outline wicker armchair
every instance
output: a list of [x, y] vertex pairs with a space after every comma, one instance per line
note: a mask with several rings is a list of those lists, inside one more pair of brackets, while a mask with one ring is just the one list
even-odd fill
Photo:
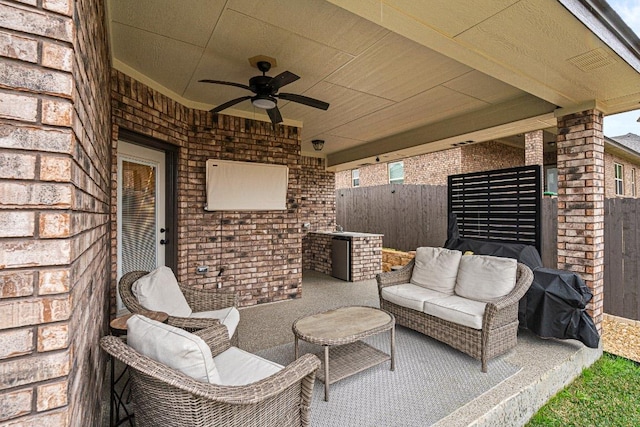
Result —
[[[170, 368], [163, 364], [142, 355], [129, 346], [120, 337], [106, 336], [100, 340], [101, 347], [109, 354], [129, 367], [135, 424], [140, 427], [227, 426], [254, 427], [308, 426], [310, 422], [310, 406], [316, 371], [320, 365], [320, 360], [314, 355], [306, 354], [275, 374], [257, 382], [241, 386], [225, 386], [201, 382]], [[229, 348], [230, 344], [225, 328], [218, 326], [194, 332], [210, 346], [214, 356]]]
[[482, 365], [482, 372], [487, 372], [487, 364], [488, 360], [506, 352], [517, 345], [518, 313], [519, 301], [528, 290], [533, 280], [533, 271], [523, 264], [518, 263], [517, 268], [516, 284], [513, 290], [498, 301], [487, 303], [482, 322], [482, 331], [448, 321], [425, 313], [398, 305], [383, 299], [381, 292], [384, 287], [410, 282], [415, 261], [413, 260], [400, 270], [376, 275], [380, 300], [380, 307], [394, 314], [397, 324], [404, 326], [422, 333], [440, 341], [481, 361]]
[[[206, 290], [190, 288], [180, 285], [180, 289], [192, 310], [196, 312], [217, 310], [229, 307], [238, 307], [238, 297], [236, 293], [216, 289]], [[132, 271], [122, 276], [118, 284], [120, 296], [122, 301], [128, 310], [133, 313], [143, 313], [149, 310], [140, 304], [132, 290], [132, 286], [136, 280], [150, 272], [145, 271]], [[191, 332], [221, 324], [219, 320], [214, 318], [192, 318], [172, 316], [170, 312], [167, 323]], [[231, 338], [231, 345], [237, 345], [238, 341], [238, 334], [237, 329]]]

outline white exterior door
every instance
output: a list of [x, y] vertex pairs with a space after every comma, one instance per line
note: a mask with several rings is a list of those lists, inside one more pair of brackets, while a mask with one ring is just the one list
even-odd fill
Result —
[[[165, 153], [160, 151], [120, 141], [118, 142], [117, 193], [117, 261], [118, 279], [128, 272], [139, 270], [150, 271], [165, 264], [165, 173]], [[117, 302], [117, 310], [124, 308], [118, 293]]]

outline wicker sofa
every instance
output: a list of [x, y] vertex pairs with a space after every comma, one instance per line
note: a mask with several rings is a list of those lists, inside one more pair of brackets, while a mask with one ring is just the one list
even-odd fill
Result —
[[[462, 252], [439, 248], [418, 248], [415, 259], [401, 269], [376, 275], [381, 308], [394, 314], [397, 323], [436, 339], [481, 361], [482, 372], [486, 372], [488, 360], [506, 352], [517, 344], [518, 315], [518, 303], [532, 283], [533, 273], [528, 267], [512, 259], [474, 255], [462, 256]], [[450, 260], [443, 264], [442, 259], [452, 256], [460, 261]]]
[[[106, 336], [101, 339], [100, 345], [110, 356], [127, 365], [130, 378], [135, 425], [142, 427], [163, 426], [167, 427], [194, 426], [276, 427], [285, 426], [308, 426], [310, 422], [310, 405], [316, 372], [321, 362], [315, 355], [307, 354], [284, 367], [231, 346], [226, 328], [219, 324], [193, 333], [134, 315], [128, 322], [128, 333], [126, 341], [119, 337]], [[137, 333], [137, 345], [134, 341], [132, 320], [140, 322], [143, 326]], [[208, 359], [216, 376], [205, 377], [213, 372], [200, 360]], [[171, 363], [167, 358], [181, 366], [170, 367]], [[157, 360], [159, 355], [164, 358], [163, 362]], [[160, 328], [160, 333], [149, 328]], [[140, 345], [140, 339], [148, 341]], [[147, 354], [155, 352], [154, 356]]]

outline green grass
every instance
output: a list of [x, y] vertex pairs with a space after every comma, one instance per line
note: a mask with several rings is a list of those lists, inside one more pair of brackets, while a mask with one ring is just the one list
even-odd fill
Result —
[[603, 357], [582, 373], [576, 380], [555, 396], [533, 416], [527, 425], [528, 427], [545, 426], [555, 427], [582, 426], [614, 427], [623, 426], [635, 427], [640, 425], [640, 364], [618, 356], [604, 353]]

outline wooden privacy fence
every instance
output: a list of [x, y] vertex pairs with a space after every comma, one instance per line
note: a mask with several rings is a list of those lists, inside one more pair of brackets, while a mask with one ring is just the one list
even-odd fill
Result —
[[604, 311], [609, 314], [636, 320], [640, 320], [640, 217], [640, 199], [626, 199], [612, 198], [605, 201], [605, 222], [604, 287]]
[[421, 246], [443, 246], [447, 237], [447, 186], [390, 184], [389, 185], [341, 189], [336, 191], [336, 222], [348, 231], [354, 231], [384, 234], [383, 246], [404, 251], [414, 250]]
[[[413, 250], [421, 246], [443, 246], [447, 236], [447, 187], [422, 185], [385, 185], [381, 186], [344, 189], [336, 191], [336, 211], [337, 223], [343, 226], [345, 230], [384, 234], [383, 246], [405, 251]], [[640, 199], [628, 199], [613, 198], [605, 200], [604, 311], [609, 314], [640, 321]], [[541, 224], [541, 256], [544, 267], [557, 268], [557, 199], [546, 197], [542, 201]]]

